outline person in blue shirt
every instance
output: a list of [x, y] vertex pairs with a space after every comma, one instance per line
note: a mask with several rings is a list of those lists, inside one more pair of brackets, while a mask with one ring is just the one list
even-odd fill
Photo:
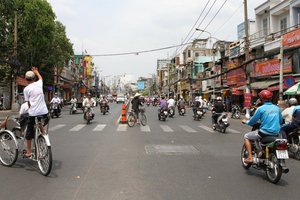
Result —
[[281, 135], [283, 139], [287, 139], [287, 136], [296, 129], [300, 128], [300, 105], [296, 105], [293, 110], [292, 113], [292, 121], [289, 123], [281, 127], [280, 132]]
[[252, 131], [244, 135], [244, 140], [245, 146], [248, 152], [248, 158], [244, 161], [247, 163], [252, 163], [253, 161], [252, 153], [251, 141], [255, 141], [261, 138], [268, 136], [274, 136], [274, 137], [278, 136], [280, 129], [280, 125], [282, 122], [282, 116], [280, 108], [272, 103], [271, 100], [273, 96], [273, 93], [268, 90], [262, 90], [259, 94], [259, 96], [263, 103], [263, 105], [258, 108], [257, 109], [254, 114], [249, 120], [243, 119], [243, 122], [247, 124], [248, 125], [252, 126], [259, 122], [261, 123], [261, 124], [258, 130]]

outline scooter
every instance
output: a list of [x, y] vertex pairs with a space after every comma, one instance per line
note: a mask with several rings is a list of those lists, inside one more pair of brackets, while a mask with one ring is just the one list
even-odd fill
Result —
[[288, 149], [289, 153], [290, 153], [298, 160], [300, 160], [300, 129], [298, 129], [300, 128], [296, 129], [292, 132], [287, 135], [288, 145]]
[[[223, 113], [218, 117], [217, 122], [215, 125], [214, 118], [212, 118], [213, 128], [212, 126], [213, 130], [218, 130], [220, 132], [225, 133], [227, 128], [228, 127], [229, 127], [228, 119], [228, 115], [225, 113]], [[215, 113], [212, 114], [215, 115]]]
[[175, 109], [172, 105], [169, 109], [169, 117], [172, 118], [174, 117], [175, 113]]
[[168, 109], [166, 108], [163, 109], [162, 108], [158, 114], [158, 119], [164, 121], [166, 121], [166, 119], [168, 115]]
[[52, 103], [50, 107], [50, 114], [51, 118], [54, 118], [55, 115], [58, 119], [60, 115], [59, 106], [59, 104], [57, 103]]
[[72, 103], [71, 106], [70, 111], [70, 115], [75, 114], [77, 111], [77, 107], [76, 103]]
[[94, 116], [91, 109], [93, 109], [89, 106], [86, 106], [84, 114], [84, 119], [86, 122], [86, 124], [90, 124], [91, 120], [95, 117]]
[[185, 110], [185, 106], [183, 105], [178, 105], [178, 111], [179, 115], [185, 116], [184, 115], [186, 111]]
[[198, 107], [195, 112], [194, 115], [194, 120], [195, 120], [199, 121], [203, 116], [204, 115], [203, 110], [202, 108]]

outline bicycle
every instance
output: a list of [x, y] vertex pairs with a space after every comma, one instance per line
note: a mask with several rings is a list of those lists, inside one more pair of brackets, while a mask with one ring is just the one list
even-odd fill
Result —
[[[137, 117], [135, 112], [134, 111], [133, 109], [132, 111], [130, 111], [127, 119], [127, 123], [129, 127], [133, 127], [137, 121]], [[141, 124], [144, 126], [146, 126], [147, 122], [147, 119], [145, 113], [145, 109], [141, 108], [140, 110], [139, 108], [140, 112], [139, 115]]]
[[[23, 128], [21, 128], [19, 122], [15, 120], [17, 125], [11, 130], [5, 129], [0, 131], [0, 161], [2, 165], [9, 167], [14, 165], [18, 158], [18, 155], [22, 156], [23, 159], [27, 158], [26, 155], [26, 143], [25, 134], [27, 130], [27, 125]], [[35, 124], [34, 128], [35, 132], [33, 145], [32, 150], [32, 155], [29, 159], [37, 162], [40, 171], [42, 175], [46, 176], [50, 174], [52, 167], [52, 154], [50, 141], [48, 133], [49, 123], [49, 115], [46, 119], [41, 116], [35, 117]]]

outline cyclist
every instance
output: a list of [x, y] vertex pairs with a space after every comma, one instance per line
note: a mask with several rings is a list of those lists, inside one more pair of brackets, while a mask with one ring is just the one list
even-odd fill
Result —
[[[29, 109], [28, 108], [29, 117], [26, 136], [25, 136], [27, 144], [27, 148], [25, 156], [28, 158], [31, 157], [31, 148], [32, 140], [34, 137], [34, 133], [35, 117], [40, 116], [47, 119], [44, 125], [48, 124], [47, 123], [48, 117], [47, 118], [48, 110], [45, 101], [44, 97], [43, 88], [43, 80], [41, 75], [36, 67], [32, 67], [31, 71], [27, 71], [25, 75], [25, 79], [26, 79], [28, 84], [24, 89], [23, 94], [24, 92], [24, 98], [25, 102], [27, 102]], [[41, 132], [44, 133], [45, 131], [44, 127], [39, 127], [41, 128]], [[39, 80], [35, 82], [35, 76], [37, 76]]]
[[[94, 118], [94, 111], [92, 107], [97, 106], [96, 105], [96, 101], [92, 98], [91, 93], [88, 93], [87, 96], [87, 98], [85, 98], [82, 104], [82, 105], [84, 108], [88, 106], [90, 106], [91, 108], [92, 118]], [[85, 114], [86, 112], [87, 108], [86, 110], [85, 108]]]
[[140, 98], [141, 94], [140, 93], [136, 93], [131, 101], [132, 107], [132, 109], [136, 115], [137, 120], [137, 124], [141, 123], [139, 121], [139, 115], [140, 109], [139, 111], [139, 106], [142, 106], [142, 103]]

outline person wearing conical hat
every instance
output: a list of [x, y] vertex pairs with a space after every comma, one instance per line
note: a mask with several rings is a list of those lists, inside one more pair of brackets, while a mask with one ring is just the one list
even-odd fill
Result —
[[140, 109], [139, 111], [139, 106], [143, 106], [142, 105], [140, 98], [141, 94], [140, 93], [136, 93], [133, 98], [131, 102], [132, 105], [132, 109], [135, 113], [137, 117], [137, 124], [141, 123], [139, 121], [139, 115]]

